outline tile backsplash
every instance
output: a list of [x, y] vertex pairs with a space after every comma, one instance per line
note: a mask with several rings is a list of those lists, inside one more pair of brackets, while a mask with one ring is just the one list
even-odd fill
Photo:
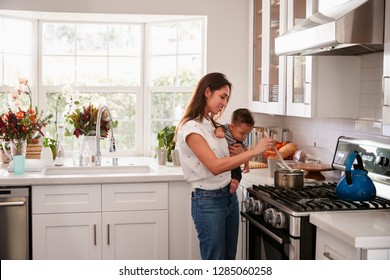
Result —
[[345, 136], [376, 141], [390, 144], [390, 137], [382, 136], [382, 124], [381, 120], [382, 116], [382, 87], [383, 65], [383, 52], [380, 52], [361, 56], [361, 69], [360, 90], [359, 99], [360, 97], [359, 119], [328, 119], [306, 118], [282, 116], [274, 116], [263, 114], [254, 114], [256, 125], [271, 127], [278, 126], [289, 129], [292, 133], [292, 142], [300, 146], [313, 146], [315, 142], [317, 146], [326, 148], [333, 152], [336, 146], [338, 136]]

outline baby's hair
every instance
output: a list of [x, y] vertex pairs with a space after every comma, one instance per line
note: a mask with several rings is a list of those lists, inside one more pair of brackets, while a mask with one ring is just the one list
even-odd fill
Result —
[[254, 126], [255, 122], [251, 112], [248, 109], [242, 108], [235, 110], [232, 115], [231, 122], [235, 124], [247, 124], [251, 126]]

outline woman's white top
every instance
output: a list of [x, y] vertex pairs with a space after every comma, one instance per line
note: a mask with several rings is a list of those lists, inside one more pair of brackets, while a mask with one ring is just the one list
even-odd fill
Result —
[[193, 152], [188, 145], [186, 141], [186, 137], [191, 134], [194, 133], [201, 135], [207, 142], [210, 147], [214, 152], [217, 158], [230, 157], [227, 142], [224, 138], [217, 138], [215, 135], [215, 129], [211, 121], [204, 118], [202, 122], [193, 120], [186, 122], [179, 130], [177, 136], [177, 147], [184, 176], [186, 181], [190, 182], [193, 188], [199, 188], [207, 190], [213, 190], [221, 188], [227, 185], [231, 180], [231, 172], [227, 171], [217, 175], [213, 175], [202, 163]]

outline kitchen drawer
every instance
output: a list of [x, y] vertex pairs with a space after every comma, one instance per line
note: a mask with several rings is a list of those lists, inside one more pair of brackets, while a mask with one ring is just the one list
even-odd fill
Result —
[[49, 213], [64, 213], [87, 212], [94, 212], [101, 211], [101, 185], [58, 185], [49, 186], [32, 186], [32, 214]]
[[102, 185], [102, 211], [113, 211], [136, 210], [149, 210], [168, 209], [168, 183], [137, 183], [115, 184], [106, 184]]
[[317, 227], [316, 255], [316, 260], [357, 260], [361, 259], [362, 254], [361, 249], [353, 247], [342, 240], [331, 234]]

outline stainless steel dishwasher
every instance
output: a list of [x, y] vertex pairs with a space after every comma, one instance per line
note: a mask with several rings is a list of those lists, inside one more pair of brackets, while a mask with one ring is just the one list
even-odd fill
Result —
[[0, 187], [0, 260], [6, 260], [31, 259], [30, 240], [31, 233], [30, 224], [30, 187]]

